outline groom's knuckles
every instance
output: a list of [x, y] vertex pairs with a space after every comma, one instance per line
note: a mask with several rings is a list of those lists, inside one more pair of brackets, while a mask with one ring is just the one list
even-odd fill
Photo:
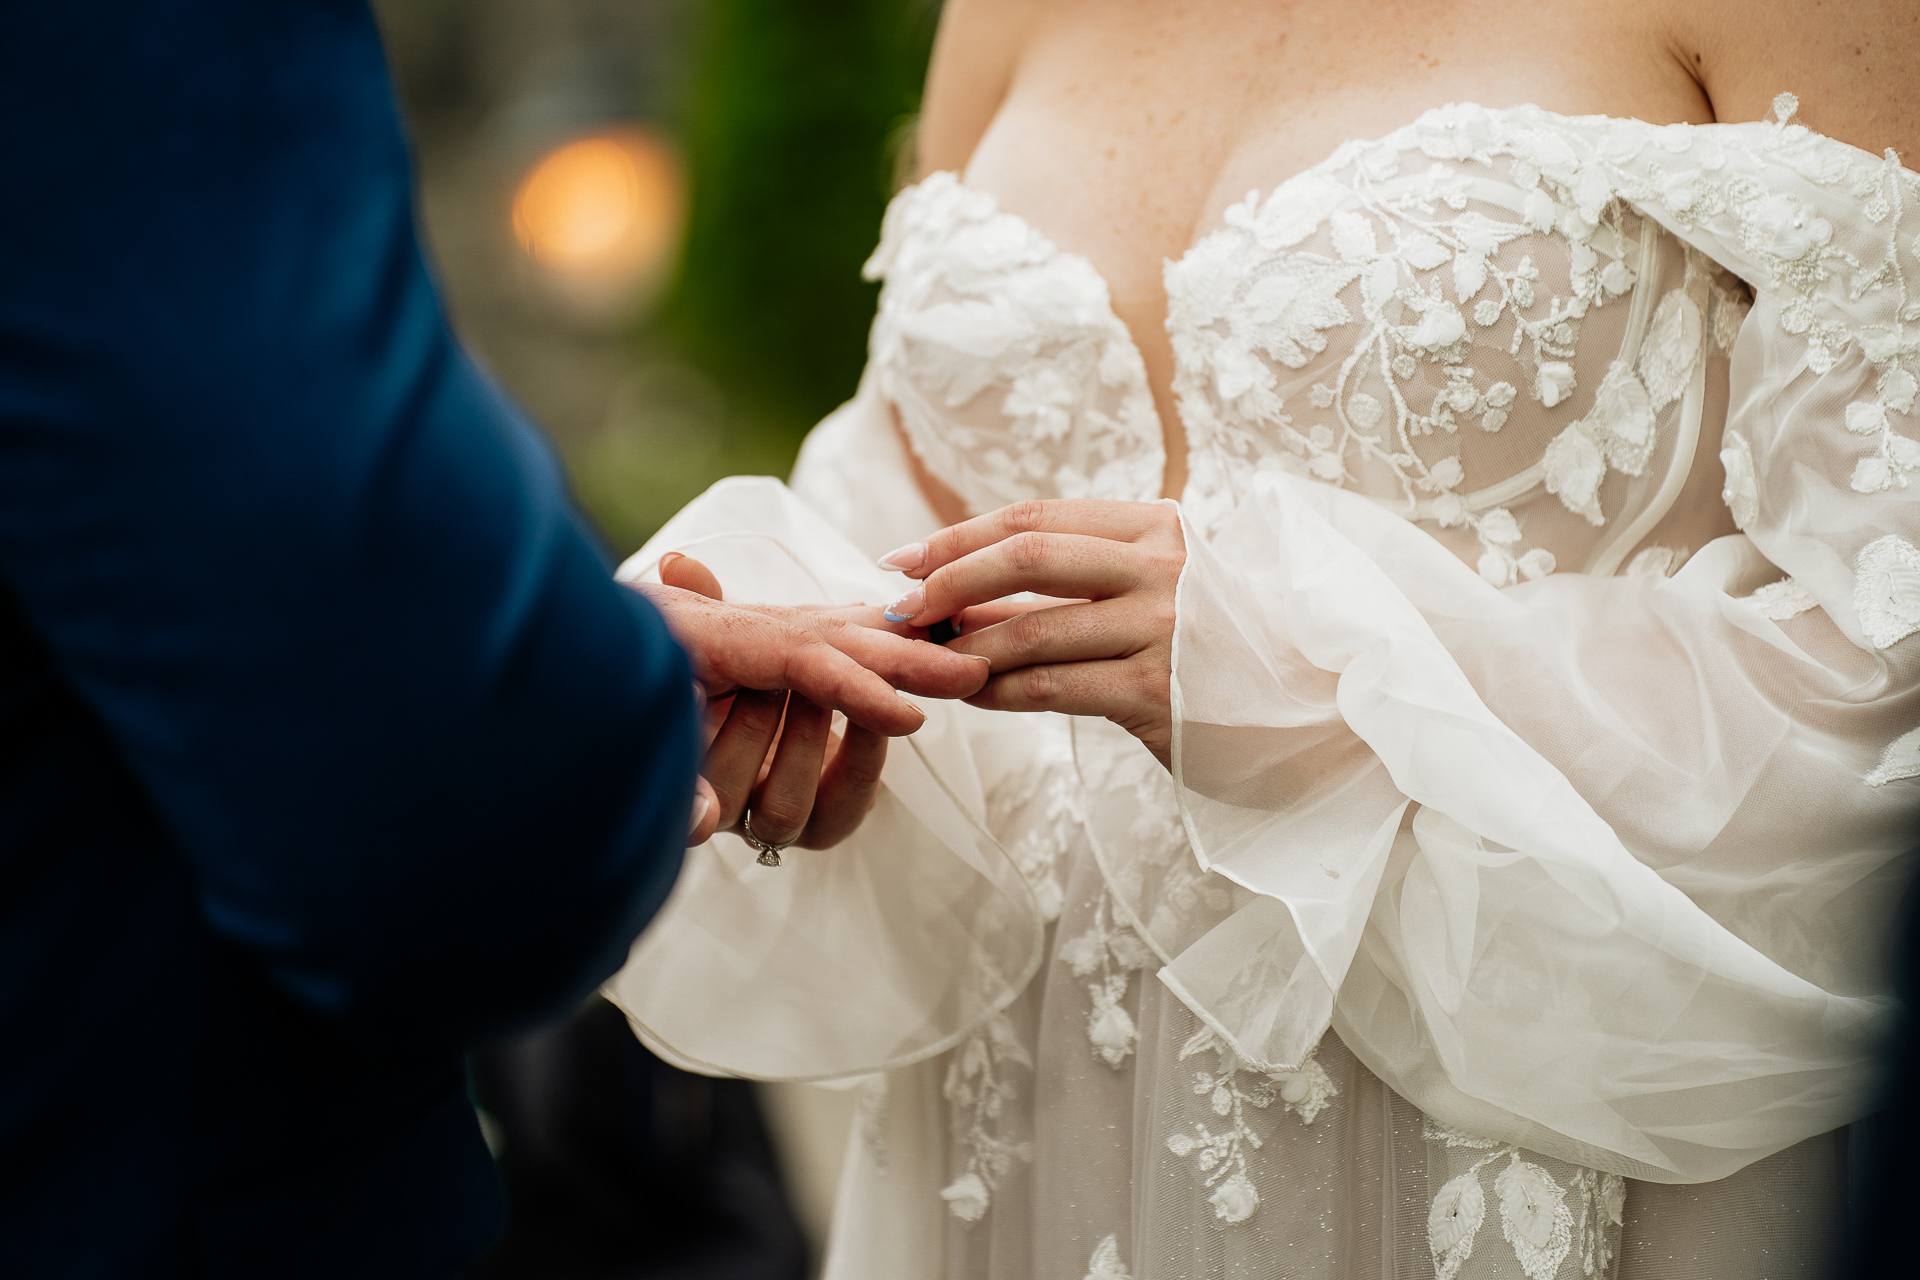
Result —
[[793, 654], [787, 669], [790, 685], [819, 704], [844, 713], [852, 720], [893, 737], [911, 733], [925, 721], [921, 714], [898, 697], [889, 681], [824, 642]]
[[849, 625], [835, 642], [849, 658], [894, 687], [923, 697], [958, 698], [977, 690], [985, 677], [980, 664], [962, 654], [923, 640], [909, 639], [886, 631]]

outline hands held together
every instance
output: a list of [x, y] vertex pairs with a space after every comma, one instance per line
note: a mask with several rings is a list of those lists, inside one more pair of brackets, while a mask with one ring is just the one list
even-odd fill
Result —
[[[925, 718], [893, 690], [1007, 711], [1052, 711], [1109, 718], [1131, 732], [1167, 764], [1171, 735], [1169, 692], [1175, 591], [1186, 553], [1176, 507], [1166, 503], [1059, 500], [1019, 503], [961, 523], [888, 554], [880, 562], [917, 582], [884, 611], [858, 606], [833, 610], [721, 604], [719, 584], [700, 562], [671, 553], [661, 562], [662, 585], [639, 587], [657, 605], [689, 653], [707, 700], [709, 742], [689, 842], [701, 843], [718, 830], [740, 830], [749, 811], [755, 837], [766, 844], [826, 848], [851, 834], [876, 800], [887, 738], [912, 733]], [[951, 622], [960, 634], [943, 646], [926, 642], [930, 625]], [[833, 710], [848, 718], [843, 734], [830, 729]], [[1047, 598], [1014, 601], [1021, 592]]]

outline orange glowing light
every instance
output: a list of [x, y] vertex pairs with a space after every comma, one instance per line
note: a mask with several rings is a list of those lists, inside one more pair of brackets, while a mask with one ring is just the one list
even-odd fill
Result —
[[512, 223], [518, 242], [532, 259], [567, 276], [613, 285], [632, 284], [652, 273], [666, 257], [678, 235], [683, 199], [681, 176], [674, 154], [658, 137], [639, 129], [622, 128], [563, 144], [540, 160], [521, 182], [512, 204]]

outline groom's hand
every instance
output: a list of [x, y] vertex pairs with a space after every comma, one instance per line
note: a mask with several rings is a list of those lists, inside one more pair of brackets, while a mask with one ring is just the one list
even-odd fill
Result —
[[[744, 813], [752, 812], [755, 836], [773, 843], [795, 842], [804, 848], [828, 848], [856, 830], [877, 797], [888, 737], [914, 731], [925, 717], [892, 693], [891, 684], [928, 696], [963, 697], [978, 690], [985, 678], [984, 665], [920, 640], [860, 625], [860, 619], [814, 610], [722, 605], [719, 582], [699, 561], [672, 553], [661, 561], [662, 587], [645, 589], [688, 649], [709, 702], [709, 737], [688, 843], [702, 843], [718, 830], [740, 830]], [[831, 709], [848, 714], [844, 735], [831, 731]]]
[[[852, 722], [887, 737], [911, 734], [924, 723], [925, 716], [894, 690], [943, 699], [966, 698], [982, 689], [990, 666], [985, 659], [953, 652], [935, 644], [860, 625], [836, 614], [793, 607], [725, 603], [700, 591], [664, 583], [636, 585], [660, 611], [693, 663], [695, 675], [709, 699], [723, 698], [739, 690], [789, 690], [830, 711], [841, 711]], [[697, 572], [711, 578], [702, 565]]]

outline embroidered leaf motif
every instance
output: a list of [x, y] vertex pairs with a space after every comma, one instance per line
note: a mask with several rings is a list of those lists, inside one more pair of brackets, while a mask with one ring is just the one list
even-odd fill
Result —
[[1605, 475], [1606, 465], [1603, 451], [1578, 424], [1565, 429], [1548, 446], [1544, 457], [1546, 491], [1559, 497], [1565, 507], [1596, 525], [1604, 523], [1597, 501], [1599, 486]]
[[1563, 1191], [1544, 1168], [1518, 1158], [1517, 1152], [1509, 1164], [1494, 1179], [1494, 1189], [1500, 1205], [1503, 1237], [1511, 1244], [1526, 1276], [1531, 1280], [1552, 1280], [1572, 1244], [1572, 1215], [1565, 1204]]
[[1443, 1185], [1434, 1198], [1428, 1217], [1428, 1243], [1433, 1258], [1436, 1280], [1452, 1280], [1472, 1254], [1474, 1239], [1482, 1224], [1485, 1213], [1485, 1198], [1476, 1169], [1456, 1176]]
[[1920, 776], [1920, 729], [1915, 729], [1895, 740], [1884, 749], [1878, 766], [1867, 774], [1864, 779], [1869, 786], [1879, 787], [1891, 782]]
[[1425, 1141], [1445, 1143], [1446, 1147], [1490, 1150], [1499, 1145], [1495, 1140], [1474, 1135], [1445, 1124], [1430, 1116], [1423, 1116], [1422, 1136]]
[[1748, 598], [1769, 620], [1784, 621], [1818, 606], [1818, 602], [1802, 584], [1790, 576], [1755, 590]]
[[1675, 289], [1662, 299], [1643, 341], [1639, 361], [1640, 376], [1654, 413], [1683, 394], [1701, 352], [1702, 325], [1699, 307], [1683, 290]]
[[1865, 636], [1876, 648], [1885, 649], [1920, 629], [1920, 549], [1898, 536], [1889, 534], [1875, 540], [1862, 549], [1856, 559], [1855, 607]]
[[1601, 446], [1609, 465], [1625, 474], [1637, 476], [1643, 473], [1655, 442], [1655, 403], [1647, 388], [1623, 362], [1614, 362], [1596, 390], [1593, 407], [1578, 425]]
[[1120, 1258], [1117, 1234], [1109, 1234], [1097, 1245], [1090, 1258], [1087, 1274], [1082, 1280], [1132, 1280], [1131, 1274]]

